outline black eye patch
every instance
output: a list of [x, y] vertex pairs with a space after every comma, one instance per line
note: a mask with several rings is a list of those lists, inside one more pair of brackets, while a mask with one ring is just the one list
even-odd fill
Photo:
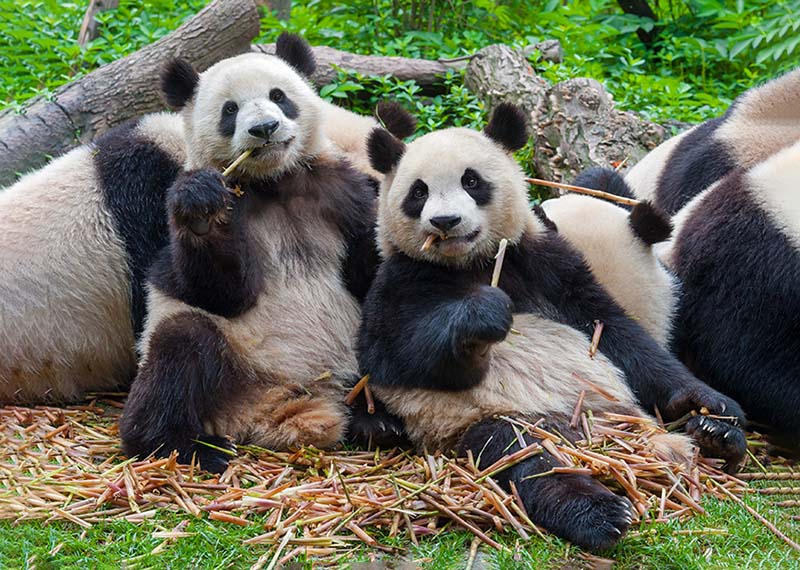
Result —
[[222, 107], [219, 125], [218, 127], [221, 135], [225, 137], [232, 137], [235, 132], [236, 126], [236, 119], [239, 108], [236, 102], [228, 100], [224, 103]]
[[289, 98], [284, 91], [278, 88], [272, 88], [269, 94], [270, 100], [278, 106], [286, 117], [293, 120], [297, 118], [299, 114], [299, 111], [296, 105]]
[[411, 218], [419, 218], [426, 202], [428, 197], [428, 186], [422, 180], [417, 179], [412, 184], [406, 196], [403, 201], [401, 208], [404, 213]]
[[479, 173], [471, 168], [467, 168], [461, 178], [461, 184], [465, 191], [471, 196], [478, 206], [486, 206], [491, 200], [494, 189], [492, 184], [481, 177]]

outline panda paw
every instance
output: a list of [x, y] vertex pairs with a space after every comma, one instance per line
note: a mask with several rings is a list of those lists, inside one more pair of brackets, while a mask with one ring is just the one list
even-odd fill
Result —
[[370, 414], [367, 409], [367, 404], [363, 392], [354, 401], [352, 405], [347, 432], [347, 442], [365, 448], [375, 448], [388, 449], [396, 447], [407, 448], [411, 447], [410, 441], [405, 431], [405, 427], [402, 419], [390, 413], [380, 401], [376, 400], [374, 413]]
[[232, 203], [232, 193], [226, 188], [222, 174], [210, 168], [182, 173], [169, 192], [167, 202], [168, 210], [175, 225], [182, 229], [187, 229], [196, 235], [201, 236], [209, 233], [214, 227], [227, 221], [229, 208]]
[[197, 439], [185, 453], [180, 453], [179, 457], [182, 462], [189, 462], [194, 454], [195, 460], [200, 467], [206, 471], [219, 474], [224, 472], [227, 468], [229, 462], [236, 454], [236, 446], [228, 439], [223, 437], [204, 435]]
[[504, 340], [510, 331], [513, 321], [513, 304], [509, 296], [499, 288], [488, 286], [481, 286], [476, 295], [477, 299], [476, 310], [472, 312], [467, 322], [464, 333], [465, 340], [495, 343]]
[[731, 473], [736, 472], [746, 453], [747, 444], [745, 435], [741, 428], [729, 422], [714, 418], [699, 415], [691, 418], [686, 426], [686, 431], [697, 444], [702, 455], [725, 460], [724, 471]]
[[666, 417], [677, 419], [693, 411], [700, 411], [703, 407], [711, 414], [729, 418], [731, 423], [736, 426], [745, 425], [745, 416], [741, 407], [737, 402], [698, 380], [694, 379], [695, 382], [687, 383], [673, 393], [663, 411]]
[[630, 501], [613, 493], [596, 480], [584, 475], [556, 475], [548, 482], [542, 480], [543, 484], [534, 497], [523, 498], [533, 521], [554, 534], [590, 551], [606, 550], [616, 544], [628, 530], [633, 520], [633, 509]]

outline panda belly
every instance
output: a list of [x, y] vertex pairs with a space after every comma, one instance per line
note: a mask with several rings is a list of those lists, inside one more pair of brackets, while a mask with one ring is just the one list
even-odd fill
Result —
[[339, 274], [342, 239], [318, 226], [315, 236], [300, 235], [284, 221], [266, 212], [261, 220], [252, 221], [260, 241], [261, 257], [267, 266], [262, 292], [253, 307], [236, 317], [228, 318], [213, 314], [170, 297], [151, 286], [148, 321], [141, 347], [146, 360], [149, 341], [160, 325], [187, 313], [201, 314], [212, 321], [241, 368], [240, 386], [228, 401], [219, 402], [217, 414], [205, 421], [205, 432], [274, 449], [310, 444], [320, 447], [330, 446], [342, 437], [348, 415], [344, 402], [345, 384], [356, 376], [358, 368], [353, 344], [361, 315], [359, 305], [345, 287]]
[[104, 207], [102, 189], [94, 167], [91, 148], [81, 147], [57, 159], [44, 169], [23, 178], [16, 184], [0, 193], [0, 360], [0, 403], [74, 400], [84, 391], [115, 388], [129, 380], [135, 368], [134, 339], [130, 314], [129, 283], [124, 245], [115, 232], [112, 217]]
[[463, 392], [452, 392], [416, 389], [411, 390], [376, 386], [375, 391], [391, 412], [402, 418], [413, 441], [432, 450], [452, 448], [470, 425], [483, 418], [497, 414], [506, 414], [538, 417], [553, 414], [571, 415], [582, 392], [584, 392], [584, 409], [591, 409], [595, 412], [615, 411], [644, 416], [624, 379], [623, 373], [599, 352], [593, 359], [588, 356], [589, 341], [582, 333], [568, 326], [531, 314], [516, 314], [512, 326], [520, 334], [510, 334], [504, 341], [493, 346], [491, 359], [486, 376], [478, 386]]

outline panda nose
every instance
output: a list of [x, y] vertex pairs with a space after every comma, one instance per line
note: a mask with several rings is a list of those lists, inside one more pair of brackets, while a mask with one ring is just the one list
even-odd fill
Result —
[[269, 140], [270, 136], [276, 131], [280, 124], [278, 120], [272, 120], [254, 126], [248, 129], [249, 134], [262, 139]]
[[438, 216], [430, 218], [430, 223], [435, 227], [443, 231], [448, 231], [454, 228], [461, 222], [462, 218], [459, 216]]

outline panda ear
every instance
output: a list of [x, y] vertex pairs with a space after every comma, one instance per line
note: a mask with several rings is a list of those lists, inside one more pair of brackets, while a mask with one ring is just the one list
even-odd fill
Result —
[[417, 122], [416, 118], [403, 108], [399, 103], [391, 101], [382, 101], [377, 104], [375, 111], [375, 115], [377, 119], [387, 131], [399, 139], [403, 139], [412, 135], [416, 130]]
[[379, 128], [374, 128], [369, 136], [367, 143], [367, 149], [370, 163], [375, 170], [384, 174], [387, 174], [395, 168], [399, 162], [406, 149], [406, 145], [386, 130]]
[[634, 206], [629, 216], [629, 223], [634, 234], [646, 244], [649, 245], [665, 241], [669, 238], [672, 232], [672, 224], [668, 217], [662, 212], [657, 209], [649, 201], [643, 201]]
[[526, 144], [528, 139], [527, 128], [527, 119], [525, 113], [517, 106], [507, 103], [501, 103], [494, 110], [488, 124], [483, 131], [486, 135], [508, 151], [513, 152], [520, 149]]
[[276, 56], [282, 59], [290, 65], [303, 76], [310, 77], [316, 69], [316, 60], [310, 45], [301, 37], [297, 35], [288, 33], [282, 33], [278, 38], [276, 42]]
[[161, 90], [165, 100], [169, 107], [176, 111], [181, 109], [193, 98], [199, 79], [199, 75], [190, 63], [182, 59], [174, 59], [167, 64], [162, 71], [160, 79]]

